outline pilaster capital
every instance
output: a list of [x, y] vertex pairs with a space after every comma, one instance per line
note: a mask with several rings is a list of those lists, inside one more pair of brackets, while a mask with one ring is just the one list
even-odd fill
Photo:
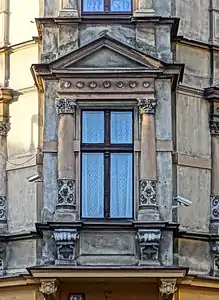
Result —
[[11, 127], [11, 125], [9, 121], [10, 120], [1, 120], [0, 123], [0, 136], [7, 136], [8, 133]]
[[51, 299], [55, 300], [56, 299], [56, 295], [58, 288], [58, 284], [56, 279], [49, 279], [47, 280], [43, 280], [41, 281], [41, 285], [39, 289], [40, 293], [42, 293], [45, 299]]
[[150, 99], [144, 98], [146, 99], [138, 99], [138, 103], [139, 109], [140, 114], [155, 114], [156, 112], [157, 103], [157, 99]]
[[9, 88], [4, 87], [0, 87], [0, 103], [2, 102], [8, 104], [13, 100], [14, 94], [14, 90], [13, 90]]
[[62, 98], [64, 99], [58, 99], [56, 102], [57, 113], [60, 114], [74, 114], [75, 112], [76, 105], [76, 101], [72, 99]]
[[177, 283], [177, 279], [171, 279], [165, 278], [167, 279], [161, 279], [160, 282], [159, 290], [162, 298], [165, 299], [172, 299], [173, 296], [177, 290], [176, 283]]

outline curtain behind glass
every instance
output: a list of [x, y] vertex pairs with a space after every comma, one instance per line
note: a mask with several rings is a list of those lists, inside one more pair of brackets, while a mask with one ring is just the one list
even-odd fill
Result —
[[104, 10], [104, 0], [83, 0], [83, 11], [86, 12], [103, 12]]
[[103, 143], [104, 141], [104, 112], [102, 111], [83, 111], [82, 116], [82, 125], [83, 123], [82, 130], [82, 143]]
[[104, 218], [104, 157], [102, 153], [83, 153], [82, 156], [82, 218]]
[[131, 1], [133, 0], [111, 0], [110, 7], [112, 12], [130, 12], [131, 10]]
[[110, 162], [111, 168], [110, 173], [111, 177], [110, 192], [110, 214], [111, 218], [132, 218], [132, 176], [132, 153], [114, 153], [116, 154], [111, 154], [110, 158], [111, 164]]
[[132, 112], [111, 112], [111, 143], [114, 144], [127, 144], [132, 143]]

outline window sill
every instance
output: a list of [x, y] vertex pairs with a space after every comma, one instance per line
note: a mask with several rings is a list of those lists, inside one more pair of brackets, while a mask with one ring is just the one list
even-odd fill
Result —
[[84, 229], [95, 230], [93, 229], [104, 230], [104, 229], [111, 230], [109, 229], [116, 230], [128, 230], [126, 229], [133, 230], [134, 228], [133, 221], [131, 220], [99, 220], [101, 221], [95, 220], [82, 220], [82, 228]]
[[126, 15], [128, 14], [83, 14], [81, 18], [82, 18], [81, 21], [83, 23], [91, 23], [89, 22], [96, 23], [104, 23], [108, 22], [117, 23], [131, 23], [132, 21], [132, 15], [130, 14]]

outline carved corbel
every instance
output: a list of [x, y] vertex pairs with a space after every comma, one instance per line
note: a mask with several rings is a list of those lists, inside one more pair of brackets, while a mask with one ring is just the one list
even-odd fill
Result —
[[41, 281], [41, 285], [39, 289], [40, 293], [42, 293], [44, 297], [45, 300], [55, 300], [57, 299], [58, 283], [56, 279], [49, 279], [47, 280], [45, 279]]
[[177, 280], [178, 279], [170, 279], [166, 278], [168, 279], [161, 279], [160, 282], [159, 288], [161, 299], [168, 300], [174, 299], [172, 298], [177, 290], [176, 284]]

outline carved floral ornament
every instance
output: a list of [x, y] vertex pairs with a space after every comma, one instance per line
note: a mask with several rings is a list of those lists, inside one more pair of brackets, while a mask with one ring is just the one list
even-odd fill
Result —
[[11, 127], [11, 125], [9, 121], [3, 120], [4, 121], [0, 121], [0, 136], [7, 136], [8, 133]]
[[43, 280], [42, 282], [41, 280], [41, 285], [39, 289], [40, 292], [44, 295], [49, 295], [54, 294], [56, 293], [58, 288], [57, 287], [57, 280]]
[[219, 196], [217, 195], [213, 195], [215, 196], [211, 196], [211, 218], [214, 220], [219, 219]]
[[177, 291], [176, 282], [178, 281], [175, 279], [161, 279], [160, 282], [159, 290], [161, 295], [164, 299], [171, 299], [176, 291]]
[[145, 264], [151, 264], [151, 262], [157, 264], [159, 263], [158, 258], [159, 260], [159, 249], [161, 237], [161, 231], [158, 229], [139, 229], [137, 234], [138, 242], [139, 240], [140, 252], [140, 257], [141, 261], [145, 261]]
[[157, 103], [157, 99], [150, 99], [144, 98], [146, 99], [138, 99], [138, 102], [140, 114], [155, 114], [156, 112]]
[[6, 197], [4, 196], [0, 196], [0, 221], [5, 221], [6, 219]]
[[76, 101], [72, 99], [68, 99], [64, 98], [65, 99], [57, 99], [56, 104], [56, 106], [58, 114], [73, 114], [75, 112], [76, 102]]
[[74, 261], [75, 257], [76, 240], [78, 236], [77, 231], [78, 230], [72, 229], [58, 229], [54, 231], [53, 236], [56, 244], [57, 258], [60, 261]]

